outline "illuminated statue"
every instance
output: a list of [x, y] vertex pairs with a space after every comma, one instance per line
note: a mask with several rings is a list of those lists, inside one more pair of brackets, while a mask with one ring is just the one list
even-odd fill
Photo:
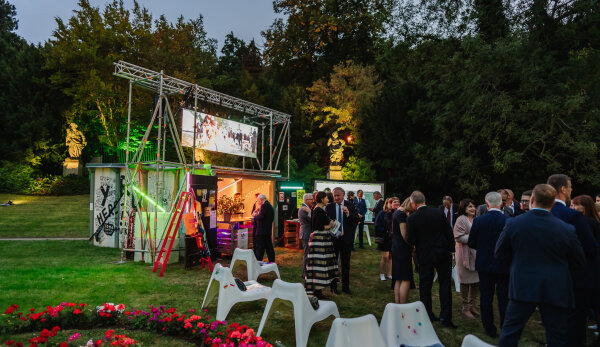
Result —
[[80, 158], [83, 149], [87, 144], [85, 137], [81, 131], [77, 129], [77, 124], [73, 123], [70, 123], [70, 127], [71, 128], [67, 129], [66, 144], [68, 147], [69, 152], [69, 156], [74, 159]]
[[341, 166], [343, 158], [344, 142], [338, 137], [338, 133], [336, 130], [332, 135], [327, 144], [330, 150], [330, 167], [335, 166]]

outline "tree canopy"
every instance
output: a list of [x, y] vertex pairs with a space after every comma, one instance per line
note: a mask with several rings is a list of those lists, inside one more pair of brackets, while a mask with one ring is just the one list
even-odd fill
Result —
[[[509, 187], [518, 192], [529, 189], [557, 171], [574, 177], [576, 193], [600, 191], [599, 143], [595, 135], [600, 132], [600, 5], [597, 1], [519, 0], [369, 0], [361, 1], [301, 0], [274, 0], [274, 10], [286, 17], [274, 21], [263, 33], [263, 42], [245, 42], [230, 32], [217, 54], [217, 41], [207, 36], [201, 15], [188, 19], [180, 17], [172, 24], [159, 14], [154, 14], [135, 1], [131, 10], [116, 0], [99, 9], [82, 0], [70, 18], [57, 18], [52, 38], [42, 45], [32, 46], [16, 34], [18, 7], [0, 0], [0, 72], [3, 130], [0, 157], [8, 162], [26, 161], [42, 174], [56, 173], [66, 153], [63, 134], [69, 122], [77, 122], [88, 139], [87, 157], [104, 154], [118, 147], [124, 136], [127, 86], [112, 75], [114, 62], [121, 59], [291, 114], [292, 178], [310, 183], [313, 178], [324, 178], [329, 164], [328, 140], [334, 130], [355, 138], [345, 147], [344, 178], [388, 182], [388, 192], [406, 193], [418, 188], [434, 198], [449, 194], [455, 197], [482, 197], [486, 191]], [[154, 99], [145, 92], [135, 92], [134, 128], [145, 127]], [[207, 154], [208, 160], [234, 163], [236, 159]]]

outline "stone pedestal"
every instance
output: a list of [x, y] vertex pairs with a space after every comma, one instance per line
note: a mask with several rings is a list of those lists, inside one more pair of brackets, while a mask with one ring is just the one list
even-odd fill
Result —
[[342, 166], [332, 166], [334, 165], [330, 166], [328, 174], [328, 179], [335, 180], [342, 180], [342, 170], [341, 172]]
[[80, 175], [81, 175], [83, 170], [83, 166], [79, 159], [67, 158], [66, 158], [63, 164], [63, 176], [66, 176], [71, 174]]

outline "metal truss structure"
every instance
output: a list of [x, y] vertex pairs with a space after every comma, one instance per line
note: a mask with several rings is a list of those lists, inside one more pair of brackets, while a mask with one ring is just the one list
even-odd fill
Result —
[[[287, 141], [287, 177], [289, 178], [290, 163], [289, 159], [290, 149], [290, 115], [277, 111], [166, 75], [163, 71], [157, 72], [122, 61], [115, 63], [114, 75], [129, 80], [127, 127], [126, 172], [125, 178], [126, 186], [124, 190], [125, 204], [125, 211], [127, 211], [127, 197], [130, 187], [132, 190], [131, 194], [137, 197], [137, 205], [145, 199], [151, 201], [163, 201], [163, 191], [162, 182], [166, 166], [177, 168], [185, 173], [184, 178], [175, 196], [179, 197], [188, 185], [188, 174], [190, 169], [184, 153], [175, 119], [175, 115], [168, 100], [169, 96], [179, 95], [194, 98], [195, 117], [199, 116], [198, 103], [211, 103], [223, 108], [241, 112], [245, 121], [261, 127], [261, 159], [255, 158], [259, 168], [264, 171], [277, 170], [282, 152]], [[149, 124], [137, 149], [130, 155], [130, 137], [132, 94], [132, 86], [140, 87], [159, 95]], [[157, 225], [159, 204], [154, 203], [154, 237], [149, 236], [151, 220], [142, 220], [141, 213], [137, 213], [142, 229], [147, 228], [148, 239], [141, 242], [149, 242], [149, 251], [154, 262], [158, 242]], [[155, 196], [142, 192], [137, 186], [141, 183], [140, 178], [136, 179], [136, 175], [140, 176], [143, 164], [156, 172]], [[156, 140], [157, 155], [155, 160], [142, 162], [142, 154], [156, 122], [158, 126], [158, 132]], [[169, 134], [175, 147], [179, 162], [166, 162], [165, 157], [165, 148]], [[121, 226], [121, 263], [124, 258], [124, 251], [135, 251], [132, 249], [125, 249], [125, 237], [130, 219], [123, 216]], [[192, 153], [191, 170], [195, 168], [196, 136], [194, 132], [194, 141]], [[268, 162], [265, 161], [265, 128], [268, 128]], [[168, 219], [172, 218], [178, 198], [173, 200], [168, 212]], [[244, 169], [246, 163], [244, 158], [242, 164]]]

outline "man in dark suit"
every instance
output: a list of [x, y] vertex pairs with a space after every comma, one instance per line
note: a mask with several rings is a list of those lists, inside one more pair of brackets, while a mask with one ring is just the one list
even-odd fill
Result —
[[[509, 217], [514, 217], [514, 211], [507, 207], [508, 194], [506, 190], [504, 189], [500, 189], [496, 191], [502, 196], [502, 206], [500, 209], [503, 213], [505, 215]], [[486, 213], [487, 212], [487, 208], [486, 204], [482, 204], [477, 207], [476, 216], [477, 217], [482, 215]]]
[[303, 202], [298, 212], [298, 218], [300, 226], [300, 230], [299, 237], [300, 242], [304, 251], [303, 260], [303, 278], [306, 278], [306, 263], [308, 252], [308, 245], [311, 233], [312, 233], [311, 218], [311, 211], [313, 204], [313, 195], [309, 193], [303, 195]]
[[551, 213], [563, 221], [575, 227], [575, 232], [583, 248], [585, 254], [586, 262], [585, 267], [572, 273], [574, 292], [575, 290], [575, 309], [569, 314], [567, 332], [569, 346], [584, 346], [586, 339], [586, 322], [587, 314], [592, 305], [591, 300], [596, 294], [598, 287], [598, 260], [596, 252], [595, 241], [590, 227], [583, 214], [566, 206], [566, 203], [571, 200], [572, 184], [571, 180], [567, 175], [561, 174], [556, 174], [549, 177], [547, 183], [553, 187], [556, 191], [555, 203], [552, 208]]
[[556, 192], [552, 186], [545, 184], [537, 184], [531, 198], [531, 211], [513, 219], [508, 219], [496, 246], [495, 254], [498, 259], [511, 260], [509, 291], [509, 302], [499, 341], [499, 346], [517, 346], [522, 330], [531, 315], [538, 305], [546, 332], [546, 342], [548, 346], [567, 346], [567, 317], [575, 302], [570, 268], [576, 268], [585, 266], [585, 259], [581, 245], [575, 233], [575, 228], [550, 214]]
[[520, 203], [514, 199], [514, 192], [510, 189], [505, 189], [503, 190], [507, 193], [507, 197], [506, 206], [511, 212], [513, 216], [517, 216], [524, 213], [524, 212], [521, 208]]
[[446, 217], [452, 228], [454, 227], [454, 224], [459, 215], [458, 213], [458, 209], [459, 209], [457, 204], [453, 203], [453, 200], [451, 196], [444, 196], [442, 200], [442, 204], [438, 207], [443, 213], [445, 217]]
[[415, 191], [410, 195], [411, 207], [414, 212], [407, 218], [407, 237], [409, 244], [415, 245], [419, 268], [419, 276], [420, 280], [419, 289], [420, 299], [424, 304], [431, 320], [437, 320], [432, 310], [432, 303], [431, 292], [435, 269], [438, 273], [439, 285], [439, 291], [441, 311], [439, 320], [441, 324], [453, 328], [457, 328], [452, 322], [451, 272], [452, 266], [451, 252], [455, 251], [454, 235], [446, 217], [439, 209], [426, 207], [425, 197], [421, 191]]
[[495, 291], [498, 301], [498, 306], [500, 317], [500, 327], [502, 327], [508, 302], [508, 285], [509, 281], [508, 270], [508, 262], [499, 260], [494, 257], [495, 246], [508, 218], [500, 209], [502, 205], [502, 196], [497, 192], [488, 192], [485, 197], [486, 204], [488, 212], [474, 220], [469, 236], [468, 245], [471, 249], [475, 249], [477, 253], [475, 264], [476, 270], [478, 271], [480, 283], [480, 306], [481, 318], [486, 334], [491, 337], [497, 337], [497, 330], [494, 324], [493, 301]]
[[354, 240], [356, 228], [359, 218], [353, 203], [344, 199], [345, 191], [339, 187], [333, 188], [333, 192], [334, 201], [329, 203], [326, 207], [326, 212], [330, 219], [335, 220], [341, 223], [342, 235], [335, 240], [334, 244], [336, 251], [339, 255], [341, 264], [342, 290], [345, 293], [350, 294], [352, 293], [349, 287], [350, 262], [351, 250]]
[[257, 208], [253, 213], [256, 231], [255, 234], [256, 241], [255, 248], [255, 254], [258, 261], [262, 261], [266, 249], [267, 256], [269, 262], [275, 262], [275, 254], [272, 241], [272, 229], [274, 217], [274, 209], [264, 194], [260, 194], [257, 198]]
[[354, 203], [356, 207], [359, 219], [358, 226], [358, 230], [359, 248], [364, 248], [363, 243], [364, 226], [365, 216], [367, 212], [367, 208], [366, 201], [363, 196], [364, 195], [363, 190], [359, 189], [356, 194], [356, 196], [354, 199]]
[[384, 200], [382, 195], [379, 191], [375, 191], [374, 193], [373, 191], [373, 197], [376, 202], [374, 207], [373, 208], [369, 208], [370, 211], [372, 211], [373, 216], [372, 220], [375, 221], [378, 213], [383, 210], [384, 204]]

